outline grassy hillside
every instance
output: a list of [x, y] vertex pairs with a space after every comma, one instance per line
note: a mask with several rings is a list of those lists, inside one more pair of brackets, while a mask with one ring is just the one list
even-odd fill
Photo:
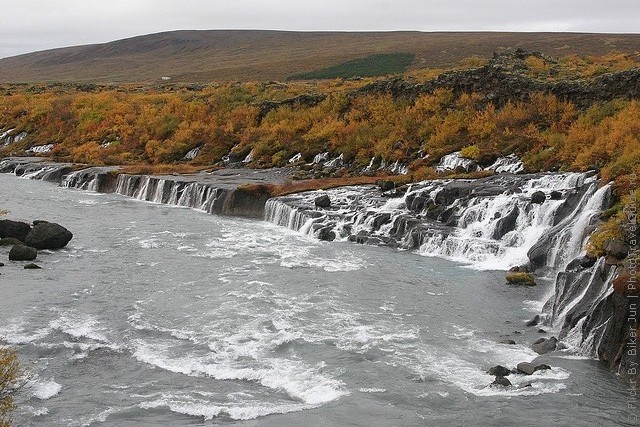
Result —
[[344, 78], [384, 76], [390, 74], [401, 74], [409, 67], [414, 60], [415, 55], [410, 53], [399, 53], [395, 54], [379, 54], [360, 59], [353, 60], [319, 70], [290, 76], [287, 80], [303, 80]]
[[179, 31], [142, 36], [103, 44], [64, 48], [0, 59], [0, 82], [41, 82], [45, 81], [115, 83], [161, 81], [161, 77], [171, 77], [173, 82], [256, 81], [282, 80], [289, 76], [324, 69], [349, 61], [375, 55], [402, 52], [415, 55], [414, 69], [449, 67], [472, 55], [487, 58], [497, 51], [513, 48], [521, 48], [539, 51], [553, 56], [586, 55], [603, 55], [615, 50], [629, 53], [640, 51], [640, 39], [637, 35], [557, 33], [432, 33], [410, 32], [299, 32], [232, 30], [213, 30], [209, 31]]

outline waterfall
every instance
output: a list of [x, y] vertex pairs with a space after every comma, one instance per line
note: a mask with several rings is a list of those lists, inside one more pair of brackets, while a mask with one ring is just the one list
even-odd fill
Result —
[[[609, 192], [608, 187], [599, 188], [596, 178], [587, 174], [500, 175], [476, 180], [439, 180], [416, 183], [402, 197], [387, 199], [377, 188], [370, 186], [340, 188], [326, 191], [332, 202], [329, 208], [316, 208], [314, 201], [321, 192], [310, 192], [270, 199], [265, 209], [265, 219], [275, 224], [322, 238], [326, 237], [350, 240], [361, 243], [384, 244], [415, 250], [422, 255], [443, 257], [467, 263], [482, 269], [505, 269], [527, 263], [529, 250], [541, 241], [546, 241], [545, 249], [551, 268], [562, 266], [580, 252], [586, 233], [585, 228], [599, 212]], [[532, 202], [534, 194], [542, 191], [544, 198], [538, 203]]]
[[462, 157], [460, 151], [443, 156], [436, 168], [437, 172], [453, 171], [460, 168], [468, 172], [480, 170], [479, 166], [472, 160], [467, 158]]

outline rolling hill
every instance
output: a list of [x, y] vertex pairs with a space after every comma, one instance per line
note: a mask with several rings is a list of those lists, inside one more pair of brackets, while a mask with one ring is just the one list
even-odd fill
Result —
[[557, 57], [574, 54], [585, 55], [602, 55], [615, 50], [632, 53], [640, 51], [640, 37], [636, 34], [528, 33], [444, 32], [436, 33], [412, 32], [295, 32], [252, 30], [209, 30], [205, 31], [176, 31], [140, 36], [102, 44], [60, 48], [0, 59], [0, 83], [31, 82], [86, 82], [105, 83], [154, 82], [166, 77], [178, 82], [198, 82], [248, 80], [280, 80], [337, 66], [342, 63], [382, 54], [415, 54], [411, 67], [420, 68], [450, 66], [471, 55], [490, 57], [493, 52], [513, 48], [522, 48], [541, 52]]

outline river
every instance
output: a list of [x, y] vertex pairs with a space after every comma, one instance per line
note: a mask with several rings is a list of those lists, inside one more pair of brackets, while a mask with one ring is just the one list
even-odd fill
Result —
[[[18, 396], [14, 421], [17, 426], [123, 426], [231, 425], [246, 426], [454, 426], [627, 425], [625, 385], [595, 360], [562, 351], [539, 357], [529, 345], [544, 334], [523, 325], [540, 310], [550, 284], [525, 289], [505, 286], [503, 271], [479, 271], [459, 263], [414, 252], [342, 242], [324, 242], [263, 221], [216, 216], [189, 209], [146, 203], [119, 195], [76, 190], [0, 174], [1, 206], [13, 220], [45, 219], [63, 224], [75, 234], [68, 247], [56, 252], [41, 251], [37, 261], [42, 270], [23, 270], [22, 263], [6, 262], [7, 247], [0, 249], [6, 265], [0, 269], [0, 334], [4, 343], [15, 347], [32, 378]], [[494, 378], [484, 371], [497, 364], [509, 366], [533, 360], [553, 367], [530, 376], [510, 375], [513, 388], [489, 387]], [[500, 340], [514, 340], [517, 345], [499, 344]]]

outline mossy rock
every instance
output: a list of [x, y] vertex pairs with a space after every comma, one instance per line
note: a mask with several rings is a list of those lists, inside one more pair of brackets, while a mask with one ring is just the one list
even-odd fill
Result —
[[525, 286], [535, 286], [536, 284], [534, 278], [530, 273], [522, 272], [509, 272], [506, 276], [507, 283], [512, 285]]

